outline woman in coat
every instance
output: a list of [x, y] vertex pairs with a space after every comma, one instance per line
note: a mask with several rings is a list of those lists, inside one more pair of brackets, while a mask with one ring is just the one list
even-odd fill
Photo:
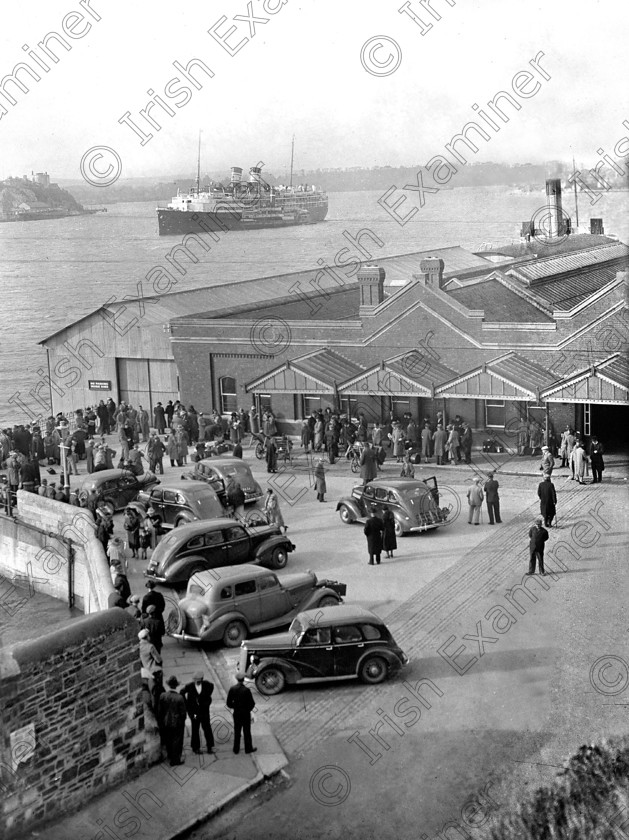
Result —
[[167, 455], [170, 460], [171, 467], [174, 467], [176, 461], [178, 457], [178, 441], [175, 432], [172, 428], [166, 444], [166, 449]]
[[305, 451], [309, 451], [310, 445], [310, 429], [309, 424], [307, 418], [302, 421], [301, 430], [301, 440], [302, 446]]
[[378, 465], [376, 453], [371, 447], [369, 443], [365, 442], [364, 447], [359, 459], [360, 469], [360, 474], [364, 485], [377, 478], [377, 471]]
[[324, 425], [321, 415], [318, 415], [315, 423], [314, 430], [314, 447], [315, 451], [321, 451], [323, 443], [323, 439]]
[[282, 529], [286, 532], [287, 530], [280, 508], [277, 496], [271, 488], [268, 488], [265, 503], [265, 511], [269, 524], [275, 525]]
[[449, 426], [449, 435], [446, 444], [446, 449], [451, 464], [455, 464], [457, 461], [460, 444], [460, 440], [459, 435], [454, 426]]
[[314, 478], [315, 486], [314, 488], [317, 494], [318, 501], [323, 502], [325, 501], [324, 496], [327, 491], [323, 458], [319, 458], [314, 470]]
[[401, 463], [404, 453], [404, 433], [399, 422], [400, 421], [395, 421], [393, 425], [392, 431], [389, 436], [392, 444], [393, 451], [393, 455], [396, 459], [397, 463]]
[[177, 449], [177, 466], [184, 466], [187, 462], [189, 438], [188, 434], [183, 427], [180, 427], [176, 433]]
[[384, 512], [383, 517], [383, 549], [387, 558], [393, 558], [393, 551], [397, 549], [397, 544], [395, 530], [395, 517], [391, 510], [387, 508]]

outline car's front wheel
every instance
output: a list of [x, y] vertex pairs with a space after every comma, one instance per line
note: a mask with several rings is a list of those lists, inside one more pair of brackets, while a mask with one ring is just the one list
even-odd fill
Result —
[[268, 696], [279, 694], [285, 688], [286, 682], [286, 678], [284, 673], [280, 668], [274, 667], [268, 667], [256, 676], [255, 682], [257, 690], [262, 694]]
[[321, 600], [318, 606], [322, 608], [332, 606], [336, 606], [339, 604], [339, 600], [331, 595], [325, 595]]
[[242, 621], [234, 620], [229, 622], [225, 628], [223, 636], [223, 641], [226, 647], [235, 648], [240, 646], [242, 642], [246, 639], [247, 631], [246, 625]]
[[387, 678], [388, 672], [388, 667], [386, 661], [381, 657], [377, 656], [373, 656], [368, 658], [361, 664], [359, 677], [362, 681], [369, 684], [377, 684], [382, 682]]
[[403, 528], [401, 523], [396, 518], [394, 528], [396, 537], [400, 537], [404, 536], [405, 532]]
[[166, 635], [182, 634], [185, 623], [185, 616], [181, 608], [177, 606], [170, 611], [166, 619], [165, 623]]
[[178, 517], [175, 522], [174, 527], [176, 528], [190, 523], [190, 522], [187, 518], [183, 517]]
[[346, 524], [351, 524], [354, 520], [352, 513], [347, 505], [341, 505], [339, 509], [339, 515], [342, 522]]
[[274, 569], [283, 569], [287, 565], [288, 557], [287, 553], [285, 549], [280, 547], [278, 547], [273, 550], [271, 557], [271, 564]]

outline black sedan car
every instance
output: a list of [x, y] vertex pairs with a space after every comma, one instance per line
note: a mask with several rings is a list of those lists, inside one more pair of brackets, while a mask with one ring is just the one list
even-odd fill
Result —
[[259, 503], [263, 496], [262, 490], [259, 484], [252, 475], [250, 467], [240, 459], [232, 456], [203, 459], [195, 463], [193, 472], [188, 476], [194, 479], [207, 482], [216, 493], [223, 504], [227, 504], [226, 489], [231, 479], [239, 483], [245, 495], [245, 504]]
[[388, 629], [380, 618], [368, 610], [353, 605], [341, 605], [308, 610], [297, 615], [286, 632], [242, 642], [240, 669], [249, 679], [253, 679], [259, 692], [265, 695], [279, 694], [288, 684], [304, 684], [321, 681], [357, 678], [368, 684], [381, 683], [407, 665], [409, 660], [396, 643]]
[[141, 493], [148, 492], [154, 485], [159, 485], [159, 481], [153, 473], [148, 472], [141, 476], [137, 476], [128, 470], [116, 469], [109, 469], [96, 472], [83, 476], [76, 488], [79, 500], [101, 505], [112, 515], [117, 511], [125, 508], [129, 503], [134, 501]]
[[175, 529], [161, 540], [154, 551], [144, 575], [160, 583], [184, 585], [194, 574], [219, 567], [251, 563], [275, 569], [285, 568], [288, 560], [288, 553], [294, 551], [295, 546], [280, 530], [278, 526], [249, 527], [229, 518], [220, 518], [187, 524]]
[[169, 480], [167, 484], [157, 486], [139, 493], [137, 499], [147, 510], [151, 506], [157, 515], [161, 517], [163, 527], [168, 528], [181, 526], [199, 520], [205, 520], [225, 516], [225, 511], [215, 492], [205, 481]]
[[446, 523], [451, 508], [439, 508], [439, 494], [436, 478], [432, 477], [422, 481], [404, 478], [389, 480], [383, 479], [375, 480], [365, 485], [355, 485], [350, 496], [342, 497], [337, 504], [337, 510], [342, 521], [346, 524], [358, 521], [363, 522], [374, 513], [381, 517], [385, 509], [391, 510], [395, 519], [395, 530], [397, 537], [409, 533], [426, 531], [435, 529]]

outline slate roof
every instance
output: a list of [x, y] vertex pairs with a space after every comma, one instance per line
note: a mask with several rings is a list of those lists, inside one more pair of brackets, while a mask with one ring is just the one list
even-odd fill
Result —
[[290, 361], [290, 365], [307, 375], [322, 381], [332, 384], [341, 382], [360, 373], [364, 368], [334, 351], [325, 348]]
[[535, 391], [539, 388], [547, 387], [557, 381], [557, 377], [545, 368], [516, 352], [511, 352], [487, 362], [486, 368], [500, 376], [517, 385]]
[[507, 287], [497, 279], [490, 279], [461, 287], [448, 289], [447, 293], [461, 304], [472, 310], [485, 310], [485, 321], [490, 322], [514, 323], [552, 323], [553, 319], [524, 298]]
[[529, 241], [525, 241], [497, 246], [485, 250], [474, 252], [481, 256], [500, 255], [514, 258], [531, 257], [551, 257], [587, 248], [613, 243], [617, 241], [604, 235], [582, 234], [574, 234], [551, 244], [545, 244], [543, 240], [538, 240], [534, 238]]
[[623, 266], [616, 264], [583, 272], [570, 276], [564, 276], [529, 288], [529, 292], [559, 310], [568, 311], [581, 303], [601, 288], [614, 280], [618, 272], [623, 270]]

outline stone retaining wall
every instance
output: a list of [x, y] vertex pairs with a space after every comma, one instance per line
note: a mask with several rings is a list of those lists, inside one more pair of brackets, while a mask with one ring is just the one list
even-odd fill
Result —
[[31, 589], [69, 602], [71, 585], [75, 606], [87, 613], [107, 609], [109, 595], [113, 590], [107, 558], [100, 542], [96, 538], [93, 517], [88, 511], [27, 492], [17, 491], [17, 515], [12, 518], [0, 515], [0, 575], [11, 581], [28, 585]]
[[94, 796], [137, 774], [160, 758], [160, 747], [153, 720], [146, 720], [142, 699], [136, 621], [125, 611], [116, 608], [74, 620], [51, 634], [0, 651], [0, 790], [1, 794], [0, 837], [18, 837], [42, 821], [47, 821], [80, 806]]

